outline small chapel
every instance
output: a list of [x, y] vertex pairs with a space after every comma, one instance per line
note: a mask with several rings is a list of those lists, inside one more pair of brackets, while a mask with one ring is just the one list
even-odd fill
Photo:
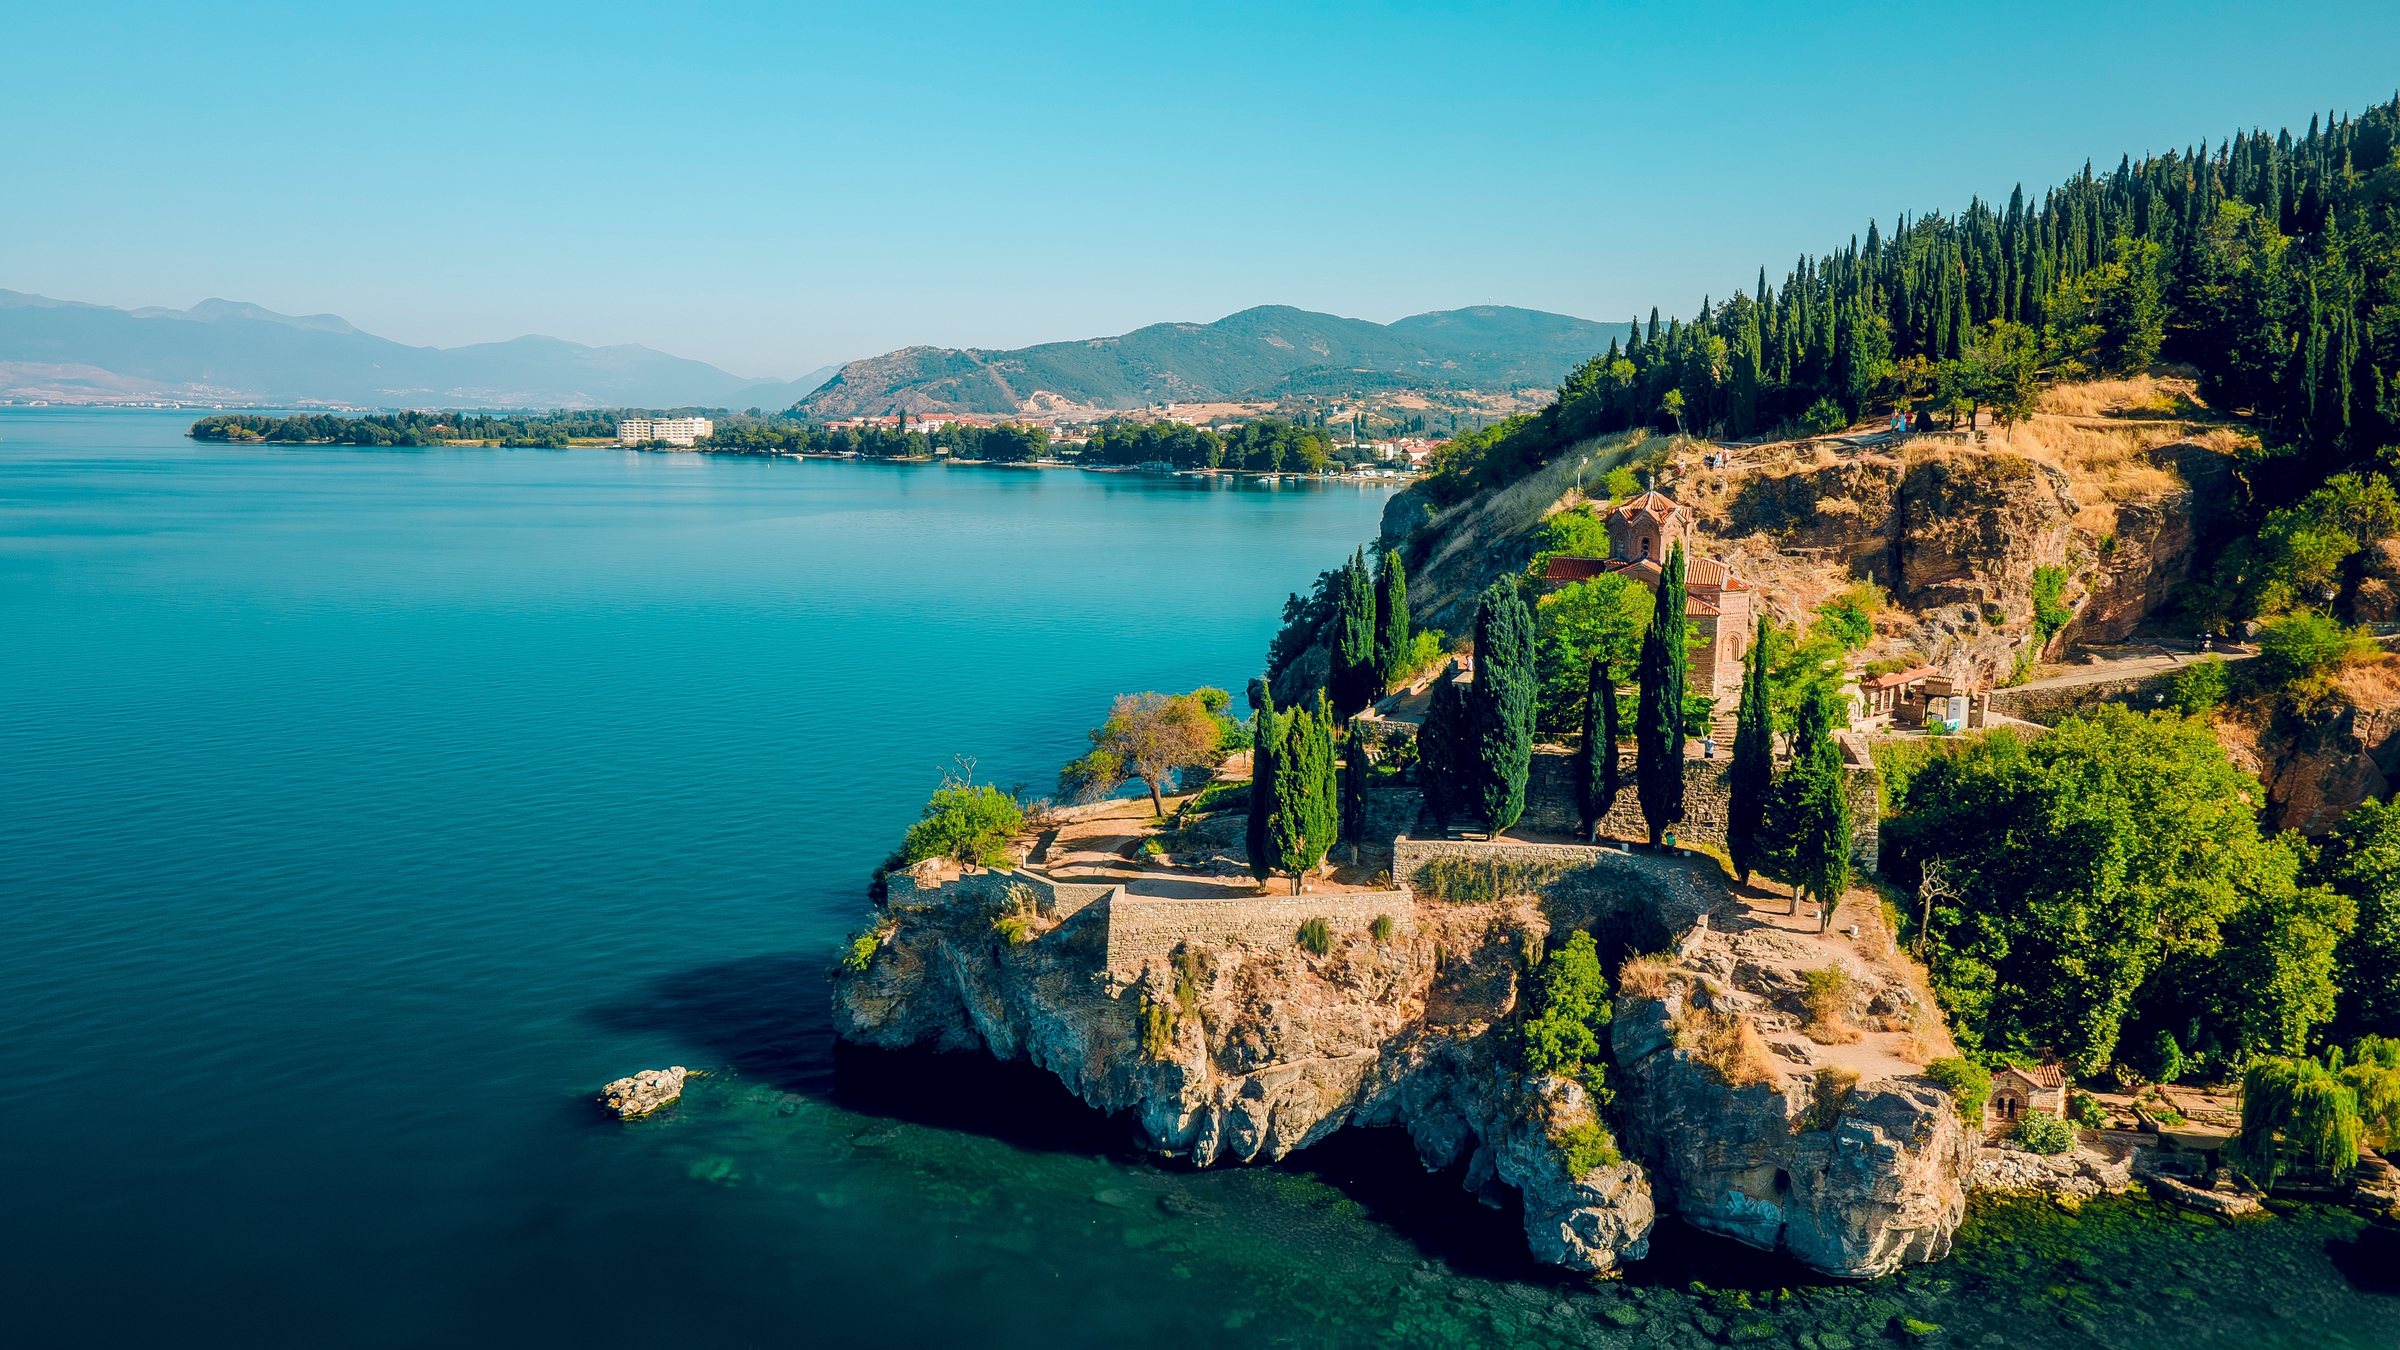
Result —
[[1716, 700], [1722, 712], [1739, 693], [1743, 664], [1755, 626], [1754, 587], [1739, 578], [1727, 563], [1692, 552], [1692, 514], [1668, 495], [1652, 489], [1613, 508], [1604, 518], [1611, 548], [1608, 558], [1557, 557], [1550, 560], [1543, 580], [1558, 585], [1622, 571], [1656, 593], [1668, 554], [1677, 543], [1685, 546], [1687, 613], [1692, 633], [1705, 643], [1694, 649], [1687, 677], [1689, 689]]

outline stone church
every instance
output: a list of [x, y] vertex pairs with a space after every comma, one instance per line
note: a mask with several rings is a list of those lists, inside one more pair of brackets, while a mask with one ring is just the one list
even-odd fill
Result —
[[1679, 543], [1686, 552], [1687, 617], [1693, 634], [1705, 643], [1693, 649], [1687, 688], [1717, 701], [1719, 714], [1730, 714], [1742, 683], [1742, 664], [1756, 628], [1755, 589], [1721, 560], [1695, 555], [1691, 545], [1692, 514], [1663, 493], [1648, 490], [1616, 507], [1605, 517], [1611, 556], [1601, 559], [1562, 556], [1551, 559], [1543, 580], [1558, 585], [1622, 571], [1656, 592], [1668, 553]]

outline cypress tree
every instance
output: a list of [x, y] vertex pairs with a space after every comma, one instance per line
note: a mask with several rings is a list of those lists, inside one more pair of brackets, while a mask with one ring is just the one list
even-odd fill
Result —
[[[1339, 809], [1334, 800], [1328, 724], [1307, 708], [1298, 708], [1284, 720], [1268, 829], [1275, 867], [1291, 876], [1293, 894], [1298, 894], [1306, 873], [1321, 861], [1333, 837]], [[1319, 709], [1327, 705], [1320, 693]]]
[[1411, 640], [1405, 568], [1397, 550], [1387, 550], [1381, 557], [1377, 585], [1375, 633], [1376, 667], [1381, 690], [1387, 690], [1400, 674], [1400, 666]]
[[1342, 785], [1342, 833], [1352, 846], [1351, 861], [1355, 864], [1358, 859], [1358, 851], [1364, 840], [1366, 826], [1363, 799], [1366, 776], [1371, 769], [1364, 741], [1354, 721], [1346, 733], [1345, 761]]
[[1262, 886], [1274, 868], [1272, 834], [1269, 824], [1275, 801], [1275, 757], [1281, 743], [1279, 719], [1263, 681], [1254, 683], [1253, 772], [1249, 796], [1245, 839], [1251, 872]]
[[1313, 867], [1324, 858], [1343, 833], [1343, 805], [1336, 765], [1336, 720], [1325, 696], [1321, 692], [1312, 719], [1311, 733], [1314, 739], [1309, 758], [1311, 776], [1308, 820], [1309, 866]]
[[1457, 667], [1453, 662], [1435, 680], [1418, 742], [1418, 778], [1426, 809], [1439, 831], [1446, 832], [1462, 805], [1461, 778], [1465, 708], [1456, 683]]
[[1536, 687], [1531, 616], [1510, 580], [1497, 581], [1481, 595], [1475, 629], [1477, 671], [1468, 698], [1468, 727], [1473, 759], [1468, 800], [1480, 807], [1490, 833], [1496, 835], [1515, 824], [1522, 815], [1530, 763]]
[[1658, 587], [1652, 619], [1644, 638], [1639, 667], [1640, 693], [1636, 725], [1638, 794], [1652, 846], [1660, 845], [1666, 828], [1684, 819], [1684, 753], [1683, 704], [1688, 654], [1686, 643], [1686, 565], [1680, 541], [1671, 550]]
[[1575, 781], [1584, 837], [1596, 843], [1599, 824], [1612, 808], [1620, 790], [1617, 763], [1615, 686], [1608, 663], [1595, 656], [1590, 662], [1587, 680], [1586, 712], [1582, 732], [1582, 741], [1575, 758]]
[[1343, 568], [1336, 620], [1332, 632], [1331, 674], [1332, 702], [1340, 717], [1347, 719], [1371, 701], [1375, 674], [1376, 605], [1362, 547]]
[[1762, 612], [1746, 662], [1729, 775], [1728, 849], [1738, 878], [1745, 886], [1759, 861], [1762, 842], [1759, 837], [1773, 780], [1771, 701], [1765, 656], [1769, 622]]

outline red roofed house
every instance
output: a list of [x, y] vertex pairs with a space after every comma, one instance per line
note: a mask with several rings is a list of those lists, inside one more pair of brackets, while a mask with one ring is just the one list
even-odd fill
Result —
[[2063, 1118], [2065, 1111], [2065, 1088], [2063, 1071], [2057, 1063], [2047, 1062], [2031, 1068], [2004, 1067], [1993, 1074], [1989, 1111], [1998, 1123], [2012, 1123], [2035, 1111]]
[[1693, 652], [1687, 687], [1718, 701], [1724, 711], [1741, 688], [1743, 659], [1755, 624], [1752, 587], [1719, 560], [1690, 554], [1691, 514], [1665, 494], [1650, 490], [1611, 510], [1606, 519], [1612, 555], [1605, 559], [1562, 557], [1550, 559], [1544, 580], [1559, 583], [1585, 580], [1622, 571], [1656, 592], [1668, 553], [1678, 542], [1686, 546], [1686, 611], [1693, 634], [1707, 643]]

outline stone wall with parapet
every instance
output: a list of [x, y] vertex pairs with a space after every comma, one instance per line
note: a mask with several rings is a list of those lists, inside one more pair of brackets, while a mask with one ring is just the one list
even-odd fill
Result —
[[1552, 864], [1584, 874], [1580, 880], [1641, 902], [1675, 933], [1690, 927], [1727, 898], [1724, 890], [1701, 881], [1689, 865], [1679, 866], [1654, 855], [1624, 851], [1618, 847], [1438, 839], [1403, 838], [1394, 841], [1394, 877], [1413, 888], [1427, 863], [1443, 858], [1521, 864]]
[[886, 906], [905, 908], [921, 906], [963, 907], [1001, 904], [1006, 900], [1010, 886], [1023, 886], [1032, 891], [1039, 913], [1062, 923], [1119, 888], [1114, 884], [1059, 882], [1037, 872], [1000, 870], [971, 873], [943, 882], [921, 883], [908, 871], [895, 872], [887, 880]]
[[2163, 706], [2172, 698], [2174, 679], [2188, 664], [2147, 675], [2075, 685], [2040, 688], [2002, 688], [1990, 694], [1992, 711], [2050, 727], [2072, 715], [2108, 703], [2122, 704], [2144, 711]]
[[1146, 960], [1164, 960], [1180, 943], [1241, 944], [1268, 947], [1295, 944], [1299, 928], [1310, 919], [1323, 919], [1337, 936], [1366, 933], [1378, 917], [1389, 916], [1404, 934], [1413, 927], [1410, 896], [1400, 891], [1306, 893], [1218, 899], [1192, 899], [1134, 895], [1117, 888], [1102, 900], [1107, 932], [1107, 969], [1114, 973], [1136, 968]]
[[[1578, 834], [1580, 821], [1574, 788], [1572, 752], [1557, 746], [1536, 747], [1529, 775], [1526, 810], [1519, 825], [1535, 833]], [[1730, 754], [1685, 760], [1685, 820], [1675, 828], [1678, 841], [1724, 848], [1730, 803]], [[1870, 871], [1879, 866], [1879, 820], [1875, 773], [1871, 765], [1846, 765], [1853, 826], [1853, 860]], [[1600, 826], [1602, 837], [1647, 840], [1648, 830], [1634, 784], [1635, 755], [1620, 749], [1620, 778], [1626, 785]]]

